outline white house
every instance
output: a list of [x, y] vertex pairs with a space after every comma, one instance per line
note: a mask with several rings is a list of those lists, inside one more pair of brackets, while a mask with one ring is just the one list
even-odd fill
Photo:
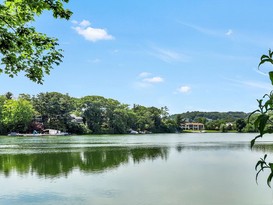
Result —
[[187, 123], [182, 123], [181, 126], [180, 126], [182, 130], [204, 130], [205, 128], [204, 124], [202, 123], [191, 122], [191, 123], [189, 122]]
[[71, 114], [70, 117], [72, 118], [71, 121], [72, 122], [79, 123], [79, 124], [83, 123], [83, 118], [81, 117], [76, 116], [75, 114]]

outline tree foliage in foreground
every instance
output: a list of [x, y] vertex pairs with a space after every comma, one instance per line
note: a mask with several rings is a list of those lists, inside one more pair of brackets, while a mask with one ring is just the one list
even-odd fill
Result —
[[[250, 116], [255, 118], [254, 125], [255, 129], [257, 129], [259, 133], [251, 142], [251, 149], [255, 144], [257, 139], [261, 138], [266, 134], [272, 134], [273, 132], [273, 119], [272, 115], [273, 107], [273, 92], [272, 90], [269, 94], [265, 94], [262, 99], [257, 100], [258, 104], [258, 109], [252, 112]], [[267, 179], [267, 183], [269, 187], [272, 180], [273, 174], [273, 163], [269, 162], [266, 161], [267, 157], [267, 154], [265, 154], [264, 157], [260, 158], [255, 167], [257, 171], [256, 178], [256, 180], [261, 171], [268, 169], [270, 170], [270, 173]], [[261, 65], [265, 63], [269, 63], [273, 64], [273, 53], [270, 49], [268, 55], [262, 55], [260, 60], [259, 67], [259, 69]], [[269, 78], [271, 82], [272, 86], [273, 84], [273, 71], [269, 71]]]
[[0, 73], [4, 73], [12, 77], [16, 75], [20, 72], [24, 72], [26, 77], [35, 82], [42, 84], [44, 74], [49, 74], [54, 64], [59, 65], [62, 61], [62, 50], [58, 48], [58, 42], [56, 38], [49, 37], [45, 34], [39, 32], [30, 24], [35, 21], [35, 17], [39, 16], [46, 10], [51, 11], [54, 18], [69, 19], [72, 14], [71, 10], [64, 9], [63, 3], [68, 3], [69, 0], [5, 0], [0, 6], [0, 54], [1, 60], [0, 69]]

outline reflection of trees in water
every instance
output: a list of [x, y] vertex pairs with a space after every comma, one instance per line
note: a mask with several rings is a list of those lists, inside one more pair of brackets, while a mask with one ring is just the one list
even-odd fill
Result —
[[107, 170], [116, 168], [122, 164], [126, 164], [132, 159], [134, 163], [139, 163], [146, 160], [153, 160], [158, 158], [167, 159], [169, 150], [169, 148], [165, 147], [99, 147], [71, 152], [56, 152], [44, 153], [22, 154], [4, 154], [0, 155], [0, 172], [4, 173], [7, 177], [14, 170], [21, 174], [33, 173], [45, 177], [55, 177], [61, 175], [67, 175], [74, 169], [78, 169], [83, 172], [102, 172]]
[[134, 162], [135, 163], [139, 163], [144, 160], [147, 159], [152, 160], [156, 159], [160, 157], [162, 159], [167, 159], [168, 155], [168, 148], [165, 148], [154, 147], [150, 148], [144, 152], [143, 153], [142, 148], [132, 149], [130, 153], [131, 153], [132, 158]]
[[[214, 150], [251, 150], [250, 146], [250, 142], [236, 143], [225, 143], [221, 142], [217, 143], [211, 143], [207, 142], [209, 143], [202, 143], [182, 144], [178, 144], [176, 147], [177, 152], [181, 152], [187, 150], [199, 151]], [[267, 152], [272, 153], [273, 151], [273, 143], [256, 143], [252, 149], [253, 151], [262, 152]]]
[[201, 151], [212, 150], [237, 150], [250, 149], [250, 143], [232, 143], [216, 142], [204, 142], [200, 143], [196, 143], [188, 144], [190, 143], [184, 144], [179, 144], [176, 146], [176, 150], [179, 152], [181, 152], [185, 150]]
[[260, 143], [256, 142], [256, 143], [252, 149], [256, 151], [265, 152], [267, 152], [272, 153], [273, 151], [273, 144], [271, 143], [267, 143], [263, 144], [265, 143]]

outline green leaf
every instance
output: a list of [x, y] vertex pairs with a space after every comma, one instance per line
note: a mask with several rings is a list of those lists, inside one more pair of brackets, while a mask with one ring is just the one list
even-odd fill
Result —
[[261, 60], [258, 66], [258, 70], [259, 68], [262, 64], [263, 64], [269, 60], [265, 59], [263, 60]]
[[269, 163], [269, 166], [271, 170], [272, 173], [273, 171], [273, 163]]
[[273, 84], [273, 71], [271, 71], [270, 70], [269, 75], [271, 81], [272, 86]]
[[252, 149], [255, 143], [256, 139], [261, 138], [263, 136], [259, 135], [257, 136], [253, 139], [251, 141], [251, 149]]
[[258, 183], [258, 178], [259, 174], [262, 170], [261, 168], [257, 173], [255, 178], [256, 180], [257, 185]]
[[263, 164], [262, 163], [262, 162], [263, 161], [259, 160], [256, 165], [255, 168], [255, 170], [257, 170], [259, 165]]
[[268, 121], [269, 117], [269, 116], [265, 114], [261, 114], [261, 116], [260, 114], [256, 120], [255, 119], [254, 126], [259, 130], [261, 137], [265, 134], [265, 127]]
[[272, 58], [273, 53], [270, 48], [268, 52], [270, 58]]
[[267, 180], [267, 185], [271, 188], [270, 184], [273, 176], [273, 172], [271, 172], [268, 177]]
[[250, 121], [250, 117], [257, 112], [260, 112], [260, 109], [259, 111], [258, 109], [254, 111], [249, 114], [247, 120], [248, 124]]

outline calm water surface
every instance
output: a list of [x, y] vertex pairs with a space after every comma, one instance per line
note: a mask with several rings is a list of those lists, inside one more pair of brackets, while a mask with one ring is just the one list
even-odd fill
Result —
[[266, 172], [261, 175], [258, 186], [255, 181], [255, 163], [265, 152], [273, 155], [273, 136], [266, 136], [254, 150], [250, 150], [249, 141], [256, 135], [248, 134], [217, 134], [199, 133], [193, 134], [129, 135], [44, 137], [0, 137], [0, 182], [1, 186], [0, 199], [0, 205], [17, 205], [33, 204], [46, 205], [50, 204], [67, 205], [75, 204], [80, 205], [182, 205], [260, 205], [273, 204], [273, 191], [266, 186]]

